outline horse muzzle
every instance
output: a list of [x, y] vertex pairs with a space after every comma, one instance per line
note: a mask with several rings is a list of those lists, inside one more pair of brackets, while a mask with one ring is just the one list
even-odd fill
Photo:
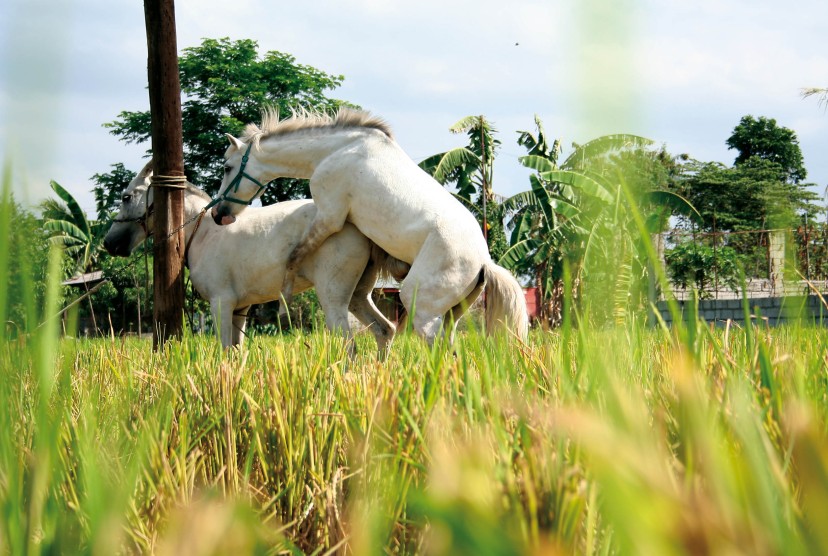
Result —
[[124, 234], [111, 235], [111, 233], [104, 238], [103, 246], [108, 253], [113, 256], [127, 257], [131, 254], [131, 250], [130, 246], [131, 242]]
[[224, 202], [215, 207], [211, 211], [211, 215], [215, 223], [222, 226], [232, 224], [236, 221], [236, 217], [230, 213], [230, 209]]

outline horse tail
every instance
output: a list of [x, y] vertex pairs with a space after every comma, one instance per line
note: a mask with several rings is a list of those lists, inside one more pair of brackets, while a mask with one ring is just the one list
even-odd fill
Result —
[[410, 265], [393, 257], [372, 242], [370, 259], [377, 268], [381, 278], [385, 279], [392, 278], [400, 282], [406, 278], [410, 269]]
[[486, 283], [485, 290], [486, 299], [485, 318], [485, 323], [487, 334], [492, 334], [499, 330], [509, 330], [524, 342], [528, 336], [529, 320], [525, 297], [523, 290], [519, 283], [509, 271], [493, 262], [488, 262], [483, 268]]

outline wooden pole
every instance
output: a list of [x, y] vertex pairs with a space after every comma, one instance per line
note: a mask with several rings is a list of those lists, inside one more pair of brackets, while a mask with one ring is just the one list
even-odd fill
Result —
[[154, 220], [154, 322], [153, 347], [158, 350], [170, 337], [181, 338], [183, 323], [184, 285], [182, 266], [184, 245], [183, 218], [183, 150], [181, 104], [174, 4], [174, 0], [144, 0], [148, 54], [148, 78], [151, 119], [152, 147], [154, 164], [153, 192]]

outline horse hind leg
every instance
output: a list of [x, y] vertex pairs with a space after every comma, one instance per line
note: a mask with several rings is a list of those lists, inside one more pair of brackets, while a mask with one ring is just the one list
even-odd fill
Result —
[[449, 345], [453, 345], [455, 338], [457, 325], [460, 319], [468, 310], [471, 305], [475, 302], [486, 285], [484, 273], [482, 269], [477, 278], [477, 283], [469, 294], [462, 301], [451, 308], [444, 317], [444, 325]]
[[[456, 275], [450, 281], [431, 268], [424, 270], [421, 266], [415, 276], [413, 271], [403, 285], [401, 296], [403, 303], [412, 315], [412, 327], [415, 332], [426, 339], [429, 345], [433, 344], [442, 327], [446, 327], [445, 331], [448, 336], [448, 340], [452, 341], [457, 320], [480, 293], [485, 283], [483, 273], [479, 272], [470, 275], [466, 274], [466, 278]], [[421, 278], [418, 285], [417, 278]]]
[[378, 359], [384, 361], [387, 357], [397, 329], [379, 310], [373, 302], [372, 293], [380, 270], [375, 263], [369, 262], [355, 290], [349, 305], [349, 310], [359, 321], [370, 329], [374, 336], [377, 343], [378, 353]]

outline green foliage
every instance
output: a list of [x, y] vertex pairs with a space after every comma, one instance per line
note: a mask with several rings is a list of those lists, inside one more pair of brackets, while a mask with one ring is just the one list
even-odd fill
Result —
[[529, 155], [520, 158], [521, 164], [537, 172], [530, 177], [531, 189], [507, 200], [504, 205], [511, 218], [508, 224], [512, 231], [510, 247], [500, 259], [501, 263], [516, 272], [533, 278], [544, 300], [543, 310], [551, 309], [552, 314], [541, 314], [542, 319], [552, 325], [560, 324], [563, 289], [561, 285], [566, 267], [572, 270], [575, 287], [589, 296], [577, 296], [593, 305], [592, 315], [601, 320], [643, 308], [648, 256], [644, 247], [649, 239], [642, 237], [634, 222], [630, 208], [633, 204], [644, 212], [648, 233], [663, 231], [671, 214], [678, 212], [696, 216], [692, 207], [682, 196], [666, 191], [672, 169], [669, 163], [671, 159], [663, 149], [652, 152], [650, 140], [630, 135], [611, 135], [598, 138], [583, 145], [575, 145], [572, 153], [558, 167], [559, 141], [549, 148], [540, 120], [536, 117], [537, 137], [529, 132], [520, 132], [519, 143], [527, 148]]
[[536, 114], [534, 120], [537, 131], [537, 135], [528, 131], [518, 131], [519, 136], [517, 141], [518, 145], [526, 148], [528, 153], [527, 157], [537, 157], [541, 160], [548, 161], [550, 170], [556, 166], [558, 162], [558, 156], [562, 151], [562, 147], [560, 139], [555, 139], [550, 145], [541, 120]]
[[466, 133], [469, 139], [468, 145], [426, 158], [418, 165], [440, 183], [446, 185], [453, 185], [457, 189], [455, 195], [476, 215], [481, 227], [485, 229], [490, 254], [494, 260], [498, 260], [503, 254], [508, 246], [503, 225], [503, 211], [493, 192], [492, 177], [493, 165], [500, 142], [495, 136], [496, 130], [483, 115], [464, 117], [449, 128], [452, 133]]
[[286, 313], [281, 313], [279, 301], [275, 301], [255, 306], [249, 314], [247, 330], [251, 335], [272, 335], [289, 332], [310, 332], [323, 329], [325, 325], [325, 316], [319, 304], [318, 297], [315, 290], [311, 290], [294, 295]]
[[[145, 245], [143, 249], [129, 258], [111, 257], [102, 257], [99, 267], [108, 283], [99, 288], [91, 297], [91, 305], [95, 313], [94, 317], [99, 329], [105, 333], [110, 333], [110, 322], [116, 334], [125, 333], [148, 332], [152, 330], [153, 303], [153, 260], [151, 254], [151, 246]], [[81, 307], [81, 317], [91, 317], [86, 304]]]
[[736, 149], [738, 153], [733, 165], [738, 166], [756, 157], [780, 166], [782, 178], [786, 183], [798, 184], [806, 178], [807, 172], [804, 166], [803, 157], [795, 132], [787, 128], [779, 126], [775, 119], [763, 117], [755, 118], [749, 114], [742, 118], [726, 142], [729, 149]]
[[[777, 125], [775, 120], [761, 117], [744, 116], [725, 143], [739, 152], [732, 167], [713, 162], [702, 162], [686, 157], [678, 164], [670, 179], [674, 191], [688, 199], [701, 215], [700, 230], [710, 232], [763, 230], [795, 227], [803, 214], [812, 219], [822, 208], [815, 203], [818, 197], [803, 180], [806, 176], [802, 154], [795, 134], [791, 130]], [[739, 250], [741, 256], [752, 257], [753, 244]], [[682, 225], [689, 228], [689, 221], [683, 221]]]
[[821, 208], [812, 202], [818, 197], [803, 185], [792, 184], [785, 181], [783, 168], [777, 163], [755, 156], [730, 168], [718, 163], [705, 163], [690, 159], [684, 163], [675, 183], [676, 191], [687, 198], [698, 210], [702, 218], [702, 229], [706, 231], [725, 231], [758, 230], [792, 226], [803, 213], [813, 217]]
[[96, 185], [93, 189], [96, 203], [97, 217], [99, 221], [104, 222], [109, 220], [112, 212], [116, 210], [119, 204], [121, 196], [124, 191], [130, 183], [135, 177], [137, 173], [128, 169], [121, 163], [112, 164], [112, 171], [105, 173], [95, 173], [92, 178]]
[[0, 200], [0, 214], [8, 226], [7, 234], [0, 237], [7, 268], [0, 268], [6, 274], [0, 275], [3, 279], [3, 299], [6, 306], [3, 321], [3, 329], [14, 334], [30, 329], [37, 323], [44, 306], [47, 290], [47, 280], [48, 256], [52, 242], [41, 221], [14, 201], [13, 196]]
[[[185, 48], [179, 60], [183, 118], [184, 162], [188, 180], [214, 195], [222, 179], [223, 168], [219, 163], [227, 147], [226, 133], [240, 135], [246, 123], [259, 121], [263, 107], [271, 107], [286, 115], [296, 110], [331, 112], [346, 103], [326, 97], [326, 92], [341, 86], [343, 76], [331, 75], [307, 65], [298, 64], [292, 55], [271, 50], [260, 57], [256, 41], [223, 39], [204, 39], [200, 46]], [[127, 142], [143, 143], [150, 138], [150, 111], [123, 111], [115, 121], [104, 125], [115, 135]], [[264, 205], [291, 198], [308, 196], [307, 181], [282, 179], [277, 187], [269, 188], [262, 197]]]
[[736, 250], [727, 246], [718, 246], [714, 248], [706, 244], [689, 241], [680, 244], [665, 252], [665, 260], [670, 279], [674, 285], [683, 289], [693, 288], [703, 294], [717, 279], [720, 286], [739, 291], [739, 269], [743, 266]]
[[53, 244], [61, 246], [67, 255], [75, 263], [68, 273], [76, 274], [85, 272], [94, 266], [101, 250], [103, 236], [105, 232], [103, 225], [88, 221], [84, 212], [74, 197], [57, 182], [51, 181], [50, 186], [63, 203], [48, 198], [41, 206], [44, 220], [43, 227], [50, 235]]

